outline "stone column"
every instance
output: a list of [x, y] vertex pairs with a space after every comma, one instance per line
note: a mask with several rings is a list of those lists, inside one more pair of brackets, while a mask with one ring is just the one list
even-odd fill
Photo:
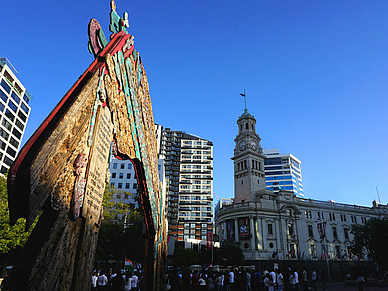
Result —
[[258, 250], [262, 250], [263, 248], [263, 236], [262, 223], [262, 219], [261, 217], [257, 217], [257, 248]]
[[238, 224], [238, 220], [236, 217], [234, 220], [235, 236], [235, 242], [239, 242], [239, 233]]
[[249, 217], [250, 221], [250, 232], [251, 236], [250, 240], [251, 244], [251, 250], [254, 251], [255, 251], [256, 248], [255, 243], [255, 232], [254, 223], [254, 219], [251, 215], [251, 217]]

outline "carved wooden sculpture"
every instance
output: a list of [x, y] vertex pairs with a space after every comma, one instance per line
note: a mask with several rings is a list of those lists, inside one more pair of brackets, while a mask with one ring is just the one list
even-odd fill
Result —
[[93, 270], [94, 256], [102, 210], [102, 199], [105, 186], [109, 155], [113, 154], [123, 159], [131, 159], [134, 163], [147, 226], [146, 290], [159, 290], [163, 284], [163, 273], [166, 249], [164, 211], [157, 165], [156, 142], [152, 109], [147, 79], [140, 56], [133, 46], [133, 37], [123, 31], [112, 34], [110, 43], [106, 43], [105, 37], [97, 21], [92, 19], [89, 29], [93, 30], [90, 34], [89, 47], [96, 56], [95, 60], [58, 104], [22, 149], [10, 170], [8, 178], [8, 185], [11, 222], [15, 223], [19, 217], [26, 217], [29, 226], [39, 214], [39, 220], [23, 252], [21, 262], [16, 266], [12, 276], [16, 290], [87, 290], [91, 287], [89, 279]]

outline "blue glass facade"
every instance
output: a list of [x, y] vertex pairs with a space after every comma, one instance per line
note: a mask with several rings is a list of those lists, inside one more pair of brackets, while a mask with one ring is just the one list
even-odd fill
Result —
[[303, 197], [303, 188], [301, 172], [300, 167], [301, 162], [297, 158], [290, 154], [284, 155], [279, 154], [278, 150], [264, 150], [264, 154], [266, 158], [264, 162], [265, 167], [266, 189], [276, 192], [282, 190], [291, 191], [295, 193], [298, 197]]

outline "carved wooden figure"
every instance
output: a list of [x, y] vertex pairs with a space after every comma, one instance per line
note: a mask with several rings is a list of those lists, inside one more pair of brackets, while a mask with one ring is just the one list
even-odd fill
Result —
[[[15, 223], [19, 217], [26, 217], [29, 226], [39, 215], [39, 220], [23, 252], [20, 263], [16, 266], [13, 275], [16, 290], [87, 290], [91, 287], [89, 279], [93, 269], [94, 255], [101, 219], [103, 194], [105, 186], [109, 155], [112, 142], [115, 148], [115, 155], [124, 159], [131, 159], [135, 166], [142, 203], [145, 214], [148, 239], [146, 265], [146, 290], [159, 290], [164, 283], [163, 273], [166, 249], [166, 238], [164, 210], [157, 165], [156, 141], [152, 109], [147, 80], [140, 56], [133, 46], [133, 37], [123, 31], [112, 35], [111, 40], [104, 48], [95, 38], [91, 43], [90, 48], [95, 50], [96, 59], [62, 99], [22, 149], [10, 170], [8, 178], [9, 199], [11, 222]], [[93, 26], [100, 30], [100, 26], [93, 21]]]

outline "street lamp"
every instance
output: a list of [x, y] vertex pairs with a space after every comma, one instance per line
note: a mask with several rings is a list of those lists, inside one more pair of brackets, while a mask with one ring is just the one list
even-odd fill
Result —
[[329, 282], [331, 285], [331, 277], [329, 264], [328, 251], [326, 243], [326, 222], [323, 221], [323, 213], [324, 212], [320, 211], [320, 215], [321, 217], [317, 220], [320, 221], [317, 225], [321, 225], [321, 245], [323, 240], [324, 247], [324, 251], [326, 259], [327, 270]]

